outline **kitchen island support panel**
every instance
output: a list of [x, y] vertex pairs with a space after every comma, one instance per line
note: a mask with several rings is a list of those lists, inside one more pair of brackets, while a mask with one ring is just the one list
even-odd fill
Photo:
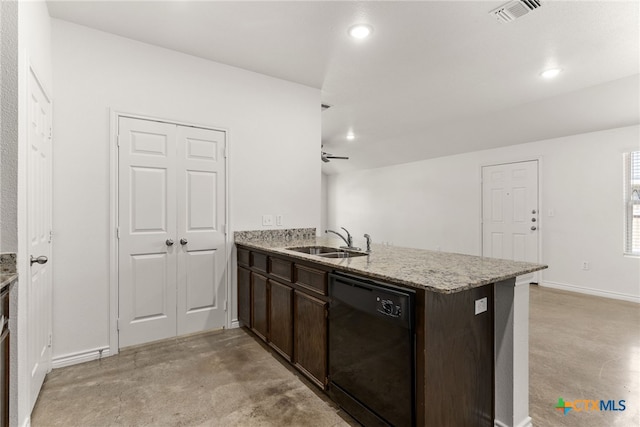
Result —
[[532, 421], [529, 415], [529, 316], [529, 284], [516, 284], [515, 278], [496, 283], [495, 288], [495, 423], [496, 427], [532, 427]]

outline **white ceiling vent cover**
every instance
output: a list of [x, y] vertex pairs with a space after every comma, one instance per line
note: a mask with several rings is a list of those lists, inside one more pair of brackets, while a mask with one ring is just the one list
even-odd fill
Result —
[[510, 22], [542, 6], [541, 1], [539, 0], [514, 0], [488, 13], [495, 16], [500, 22]]

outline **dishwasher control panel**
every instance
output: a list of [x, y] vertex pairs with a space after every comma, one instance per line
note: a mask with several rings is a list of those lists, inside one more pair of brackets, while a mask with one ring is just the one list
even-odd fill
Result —
[[377, 312], [387, 316], [396, 317], [402, 317], [402, 308], [399, 302], [395, 302], [386, 295], [384, 296], [376, 296], [376, 306]]

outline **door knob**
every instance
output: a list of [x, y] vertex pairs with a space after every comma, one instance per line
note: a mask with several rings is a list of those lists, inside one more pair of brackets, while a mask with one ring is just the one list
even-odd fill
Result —
[[175, 242], [171, 239], [167, 239], [165, 243], [166, 243], [167, 246], [172, 246], [174, 243]]
[[184, 245], [188, 243], [188, 240], [185, 238], [181, 238], [180, 241], [181, 245]]
[[537, 227], [535, 226], [531, 226], [531, 230], [533, 231], [537, 230]]
[[30, 265], [31, 265], [35, 264], [33, 263], [44, 264], [48, 262], [48, 258], [45, 256], [40, 256], [36, 258], [32, 255], [31, 254], [30, 261]]

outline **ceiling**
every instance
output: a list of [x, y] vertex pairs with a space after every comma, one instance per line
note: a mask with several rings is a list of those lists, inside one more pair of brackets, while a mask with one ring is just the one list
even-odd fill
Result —
[[[498, 22], [489, 12], [507, 1], [278, 1], [178, 1], [48, 1], [50, 16], [136, 40], [321, 89], [322, 102], [332, 107], [322, 113], [322, 141], [325, 151], [351, 157], [350, 161], [335, 160], [322, 166], [325, 173], [337, 173], [354, 169], [369, 168], [624, 126], [640, 124], [640, 1], [564, 1], [542, 0], [542, 7], [510, 23]], [[355, 23], [369, 23], [375, 30], [365, 41], [349, 38], [347, 28]], [[544, 80], [539, 72], [551, 67], [560, 67], [564, 71], [554, 80]], [[346, 139], [347, 132], [355, 133], [352, 142]]]

